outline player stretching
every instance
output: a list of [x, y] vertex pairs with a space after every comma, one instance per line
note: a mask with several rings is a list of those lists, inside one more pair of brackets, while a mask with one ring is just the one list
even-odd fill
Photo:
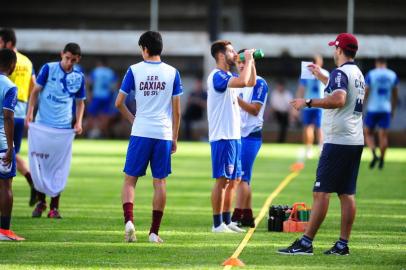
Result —
[[15, 154], [13, 146], [14, 120], [14, 110], [17, 100], [17, 87], [9, 80], [8, 76], [13, 72], [16, 65], [17, 58], [15, 52], [9, 49], [0, 49], [0, 104], [2, 104], [2, 109], [0, 113], [0, 215], [0, 240], [25, 240], [22, 238], [17, 236], [10, 230], [11, 216], [13, 204], [12, 181], [13, 177], [16, 176], [16, 165]]
[[310, 220], [303, 236], [286, 249], [280, 249], [279, 254], [296, 255], [313, 255], [313, 249], [312, 242], [327, 213], [331, 193], [337, 193], [341, 203], [341, 231], [339, 240], [328, 250], [323, 254], [345, 255], [349, 254], [348, 242], [355, 217], [356, 209], [355, 201], [356, 183], [364, 141], [362, 126], [362, 111], [365, 88], [364, 78], [359, 68], [355, 65], [354, 60], [358, 47], [357, 39], [352, 34], [342, 33], [337, 36], [336, 40], [329, 43], [330, 47], [335, 45], [334, 60], [337, 67], [328, 78], [323, 75], [320, 68], [314, 65], [311, 69], [312, 73], [327, 86], [325, 90], [325, 98], [319, 99], [295, 99], [291, 103], [295, 109], [301, 109], [305, 107], [316, 107], [325, 109], [322, 124], [324, 143], [317, 170], [316, 179], [313, 190], [313, 205]]
[[[179, 126], [180, 122], [180, 96], [183, 92], [182, 85], [179, 73], [175, 68], [161, 61], [161, 54], [163, 46], [161, 34], [157, 32], [149, 31], [141, 35], [138, 41], [144, 61], [130, 66], [123, 80], [120, 91], [116, 100], [116, 106], [124, 117], [132, 124], [132, 129], [124, 169], [125, 177], [122, 192], [122, 200], [124, 213], [125, 233], [125, 241], [130, 242], [136, 241], [133, 214], [134, 191], [138, 178], [145, 175], [147, 167], [149, 162], [152, 171], [154, 192], [153, 201], [152, 222], [149, 233], [149, 241], [156, 243], [164, 242], [158, 234], [166, 202], [166, 178], [171, 172], [171, 154], [176, 152]], [[135, 91], [136, 109], [136, 117], [129, 111], [125, 104], [125, 100], [130, 91]]]
[[[39, 201], [32, 213], [32, 217], [41, 217], [42, 213], [46, 210], [46, 194], [51, 195], [50, 210], [47, 217], [51, 218], [61, 218], [59, 211], [59, 204], [60, 194], [65, 186], [69, 172], [71, 157], [71, 146], [74, 135], [71, 129], [72, 123], [72, 103], [76, 100], [76, 122], [74, 126], [74, 132], [78, 134], [82, 134], [82, 122], [85, 105], [85, 83], [83, 74], [75, 69], [74, 65], [80, 61], [81, 55], [81, 50], [78, 44], [74, 43], [68, 43], [61, 53], [61, 62], [49, 62], [43, 66], [40, 71], [34, 88], [31, 94], [26, 119], [27, 125], [33, 121], [34, 117], [34, 108], [38, 104], [38, 110], [35, 120], [35, 125], [29, 126], [29, 150], [30, 166], [34, 182], [38, 192], [38, 197]], [[52, 153], [51, 157], [38, 160], [34, 160], [39, 157], [32, 155], [36, 153]], [[41, 138], [48, 135], [45, 143]], [[71, 141], [66, 139], [70, 137]], [[65, 139], [62, 143], [59, 141]]]
[[0, 48], [8, 48], [14, 51], [17, 56], [17, 62], [15, 70], [10, 76], [10, 78], [16, 85], [18, 89], [17, 103], [14, 112], [14, 147], [16, 155], [17, 170], [25, 177], [31, 189], [30, 196], [29, 205], [32, 206], [37, 202], [37, 193], [34, 187], [30, 172], [26, 162], [21, 158], [19, 154], [24, 131], [24, 121], [27, 109], [27, 104], [31, 90], [35, 84], [35, 75], [32, 63], [26, 56], [18, 52], [16, 48], [16, 36], [14, 30], [10, 29], [2, 29], [0, 32]]
[[[383, 169], [385, 153], [388, 146], [388, 129], [390, 125], [390, 121], [394, 114], [396, 108], [398, 92], [398, 79], [395, 72], [387, 68], [386, 60], [382, 58], [378, 58], [376, 61], [376, 68], [368, 72], [365, 79], [366, 85], [366, 91], [365, 100], [367, 103], [367, 113], [365, 119], [365, 129], [366, 143], [371, 150], [373, 155], [373, 158], [370, 164], [371, 170], [379, 160], [379, 169]], [[374, 137], [374, 132], [375, 126], [379, 126], [379, 146], [381, 155], [379, 158], [376, 152], [376, 145]]]
[[248, 86], [254, 86], [256, 79], [256, 72], [252, 55], [253, 50], [247, 50], [244, 52], [245, 58], [245, 67], [240, 76], [234, 75], [230, 72], [230, 68], [235, 65], [237, 54], [229, 41], [221, 40], [213, 43], [211, 47], [211, 55], [215, 58], [216, 64], [216, 68], [210, 74], [207, 80], [208, 98], [208, 104], [207, 108], [209, 131], [209, 139], [211, 147], [212, 169], [212, 176], [216, 181], [212, 190], [211, 199], [213, 214], [213, 225], [212, 232], [218, 233], [225, 232], [239, 232], [242, 230], [233, 222], [231, 222], [231, 207], [234, 191], [238, 183], [236, 179], [241, 176], [241, 153], [240, 110], [237, 98], [240, 88]]
[[[242, 149], [241, 153], [242, 173], [241, 179], [242, 179], [237, 188], [237, 192], [236, 207], [231, 218], [232, 222], [240, 223], [243, 226], [255, 227], [255, 225], [252, 210], [252, 193], [250, 183], [251, 181], [254, 162], [262, 144], [262, 135], [263, 117], [268, 91], [268, 87], [266, 81], [261, 77], [257, 75], [255, 86], [243, 88], [238, 98], [238, 102], [241, 108], [241, 136]], [[241, 61], [238, 57], [237, 62], [237, 67], [241, 73], [245, 67], [245, 61]], [[243, 53], [245, 50], [240, 50], [238, 54]]]

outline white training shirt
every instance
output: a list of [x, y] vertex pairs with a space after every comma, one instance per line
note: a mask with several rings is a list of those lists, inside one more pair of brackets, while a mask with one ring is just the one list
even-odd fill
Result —
[[330, 75], [328, 83], [325, 91], [325, 95], [332, 95], [334, 91], [346, 91], [346, 101], [344, 107], [335, 109], [327, 109], [323, 110], [322, 127], [324, 138], [324, 143], [328, 143], [346, 145], [364, 145], [363, 127], [362, 116], [363, 103], [365, 92], [365, 81], [362, 73], [356, 65], [352, 62], [348, 62], [333, 71]]
[[240, 139], [241, 138], [240, 125], [240, 110], [237, 98], [240, 88], [229, 88], [228, 85], [229, 81], [233, 76], [237, 77], [238, 75], [218, 69], [214, 69], [207, 78], [207, 90], [208, 94], [207, 107], [207, 111], [209, 131], [209, 141]]
[[258, 103], [262, 105], [260, 110], [257, 116], [251, 114], [241, 108], [241, 137], [247, 137], [250, 133], [262, 130], [263, 124], [263, 118], [268, 92], [268, 86], [265, 80], [261, 77], [257, 75], [255, 87], [248, 87], [242, 88], [240, 94], [240, 98], [244, 101], [248, 103]]
[[132, 128], [131, 135], [135, 136], [166, 140], [172, 140], [172, 97], [183, 94], [182, 84], [179, 73], [174, 67], [162, 62], [154, 62], [144, 61], [137, 64], [130, 66], [123, 80], [120, 91], [127, 95], [132, 91], [135, 91], [136, 109], [136, 115]]

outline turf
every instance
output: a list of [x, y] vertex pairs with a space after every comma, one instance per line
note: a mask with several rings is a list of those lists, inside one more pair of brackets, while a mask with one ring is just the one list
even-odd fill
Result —
[[[211, 224], [210, 192], [213, 182], [210, 178], [211, 170], [209, 145], [205, 143], [180, 143], [177, 154], [173, 156], [173, 172], [168, 181], [168, 194], [167, 205], [160, 234], [165, 241], [163, 245], [154, 245], [146, 242], [151, 216], [152, 181], [149, 173], [138, 181], [136, 192], [135, 214], [138, 242], [129, 244], [123, 241], [123, 223], [120, 193], [123, 177], [122, 170], [127, 145], [127, 141], [99, 141], [77, 140], [74, 144], [74, 153], [69, 181], [61, 199], [62, 220], [51, 220], [44, 217], [37, 219], [30, 218], [32, 209], [28, 207], [28, 188], [24, 178], [19, 175], [14, 180], [14, 207], [12, 228], [28, 240], [24, 242], [0, 242], [0, 269], [124, 269], [128, 268], [147, 269], [221, 269], [221, 263], [232, 254], [244, 235], [215, 235], [210, 232]], [[338, 238], [340, 222], [340, 210], [337, 198], [332, 196], [329, 213], [314, 242], [315, 257], [288, 257], [275, 254], [278, 248], [288, 246], [300, 233], [267, 233], [265, 218], [261, 223], [240, 257], [246, 264], [245, 269], [375, 269], [401, 269], [406, 267], [406, 149], [389, 149], [384, 171], [368, 170], [369, 152], [365, 149], [359, 175], [357, 199], [358, 211], [350, 244], [352, 254], [347, 257], [329, 257], [321, 254]], [[255, 166], [253, 186], [254, 210], [257, 214], [267, 197], [289, 172], [289, 166], [295, 159], [299, 145], [265, 144], [261, 150]], [[306, 163], [305, 169], [274, 199], [274, 204], [289, 204], [300, 201], [311, 203], [311, 191], [318, 159], [312, 159]], [[26, 142], [22, 154], [26, 156]]]

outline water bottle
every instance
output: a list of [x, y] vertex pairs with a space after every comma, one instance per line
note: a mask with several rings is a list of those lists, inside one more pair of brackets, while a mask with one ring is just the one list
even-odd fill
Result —
[[[258, 50], [255, 50], [253, 54], [253, 58], [256, 60], [264, 58], [264, 52], [260, 49], [256, 49]], [[241, 61], [245, 61], [245, 57], [244, 52], [243, 52], [239, 54], [239, 57]]]

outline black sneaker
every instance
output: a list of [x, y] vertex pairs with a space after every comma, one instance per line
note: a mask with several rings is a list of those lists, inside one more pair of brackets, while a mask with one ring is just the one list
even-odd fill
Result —
[[37, 201], [38, 201], [37, 192], [34, 187], [31, 187], [30, 195], [29, 206], [34, 206]]
[[378, 167], [381, 171], [383, 169], [384, 165], [384, 159], [382, 157], [379, 159], [379, 163]]
[[255, 228], [255, 218], [249, 219], [245, 219], [243, 218], [240, 222], [241, 226], [240, 224], [241, 227], [246, 227]]
[[346, 246], [340, 249], [339, 247], [339, 243], [337, 242], [336, 242], [331, 249], [328, 250], [323, 253], [326, 255], [337, 255], [341, 256], [350, 255], [348, 246]]
[[296, 239], [292, 244], [292, 245], [287, 248], [278, 250], [279, 255], [280, 254], [287, 255], [313, 255], [313, 247], [311, 244], [309, 247], [305, 247], [305, 246], [301, 244], [301, 240], [300, 239]]
[[375, 155], [369, 165], [369, 168], [372, 169], [374, 168], [376, 164], [380, 159], [379, 160], [378, 156]]

